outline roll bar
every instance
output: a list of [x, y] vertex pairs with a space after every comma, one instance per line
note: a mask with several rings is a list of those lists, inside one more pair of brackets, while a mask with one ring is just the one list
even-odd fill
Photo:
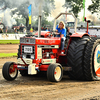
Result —
[[77, 18], [71, 13], [60, 13], [59, 15], [55, 17], [54, 22], [53, 31], [57, 30], [56, 29], [56, 20], [62, 15], [72, 15], [74, 17], [75, 21], [75, 31], [76, 33], [77, 25]]

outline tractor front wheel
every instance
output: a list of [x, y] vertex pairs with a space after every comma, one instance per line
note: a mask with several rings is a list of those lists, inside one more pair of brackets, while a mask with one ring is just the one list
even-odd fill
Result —
[[3, 77], [7, 80], [10, 81], [14, 80], [17, 76], [18, 75], [18, 71], [15, 67], [14, 69], [14, 62], [6, 62], [3, 67], [2, 70]]
[[47, 77], [49, 81], [55, 82], [59, 82], [62, 78], [63, 74], [63, 70], [61, 65], [59, 64], [51, 64], [48, 68], [47, 73]]

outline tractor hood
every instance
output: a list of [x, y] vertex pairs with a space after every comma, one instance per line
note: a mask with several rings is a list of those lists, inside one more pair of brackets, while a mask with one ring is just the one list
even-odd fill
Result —
[[[46, 36], [47, 34], [47, 36], [51, 33], [48, 31], [41, 31], [41, 36]], [[38, 35], [38, 32], [37, 32], [33, 35]]]
[[61, 38], [55, 37], [51, 37], [53, 38], [36, 38], [36, 44], [41, 45], [60, 45], [61, 41]]
[[60, 45], [61, 43], [61, 38], [57, 37], [46, 38], [42, 38], [28, 37], [21, 37], [20, 39], [20, 43], [23, 44], [32, 44], [36, 45], [34, 44], [39, 45]]

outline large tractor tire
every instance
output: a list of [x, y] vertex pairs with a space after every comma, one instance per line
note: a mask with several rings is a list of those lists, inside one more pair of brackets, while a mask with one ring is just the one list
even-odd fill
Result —
[[47, 77], [49, 81], [54, 82], [58, 82], [62, 79], [63, 75], [63, 70], [61, 65], [59, 64], [51, 64], [48, 68], [47, 73]]
[[[86, 36], [83, 36], [83, 38], [76, 39], [72, 39], [72, 41], [69, 47], [67, 59], [68, 59], [68, 66], [72, 67], [72, 71], [69, 72], [69, 76], [73, 79], [82, 80], [100, 80], [100, 64], [99, 59], [100, 43], [100, 39], [94, 37], [90, 38]], [[97, 57], [98, 55], [98, 59]]]
[[83, 64], [84, 54], [85, 48], [87, 43], [89, 39], [89, 36], [84, 36], [81, 38], [72, 38], [71, 45], [70, 43], [67, 57], [67, 66], [72, 67], [72, 71], [69, 71], [68, 73], [70, 78], [73, 79], [79, 79], [84, 80]]
[[15, 68], [14, 72], [13, 69], [13, 64], [15, 63], [11, 62], [6, 62], [3, 67], [2, 70], [3, 77], [7, 80], [10, 81], [14, 80], [17, 76], [18, 74], [18, 70]]
[[88, 80], [100, 80], [100, 39], [96, 38], [91, 38], [90, 41], [89, 40], [86, 46], [86, 48], [84, 54], [84, 65], [83, 66], [85, 79]]

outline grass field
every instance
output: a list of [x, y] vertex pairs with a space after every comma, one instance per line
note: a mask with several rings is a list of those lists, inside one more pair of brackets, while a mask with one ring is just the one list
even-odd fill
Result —
[[18, 40], [0, 40], [0, 44], [19, 44], [20, 41]]
[[17, 56], [17, 53], [0, 53], [0, 58], [5, 57], [12, 57]]

